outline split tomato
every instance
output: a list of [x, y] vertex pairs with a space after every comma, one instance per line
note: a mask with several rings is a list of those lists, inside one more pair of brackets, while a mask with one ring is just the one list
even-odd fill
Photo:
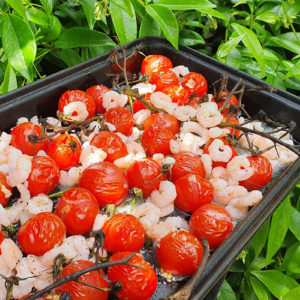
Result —
[[6, 177], [1, 171], [0, 173], [0, 204], [3, 206], [5, 206], [9, 199], [11, 194], [12, 188], [8, 185]]
[[176, 103], [180, 106], [186, 105], [189, 101], [189, 97], [190, 95], [188, 90], [187, 90], [183, 87], [179, 85], [170, 85], [168, 86], [167, 86], [161, 90], [164, 94], [168, 95], [172, 100], [172, 102]]
[[150, 127], [160, 129], [162, 128], [170, 130], [173, 134], [175, 134], [179, 132], [179, 123], [177, 119], [174, 116], [167, 113], [157, 113], [153, 114], [147, 118], [144, 124], [144, 130], [146, 130], [150, 128]]
[[207, 82], [205, 78], [202, 74], [194, 72], [191, 72], [187, 74], [182, 78], [181, 84], [185, 89], [189, 91], [190, 94], [197, 94], [198, 97], [202, 97], [203, 95], [207, 93], [208, 87]]
[[103, 106], [103, 96], [106, 92], [110, 91], [110, 89], [103, 85], [94, 85], [87, 89], [85, 92], [94, 99], [96, 107], [96, 113], [98, 113], [100, 114], [105, 112], [106, 111], [104, 107]]
[[156, 85], [156, 91], [159, 91], [163, 90], [166, 86], [173, 85], [177, 85], [179, 84], [179, 80], [175, 73], [173, 71], [166, 69], [168, 70], [162, 70], [152, 74], [150, 83]]
[[173, 65], [170, 59], [162, 55], [147, 55], [142, 62], [141, 69], [141, 74], [145, 74], [145, 73], [150, 77], [152, 77], [153, 73], [157, 72], [161, 70], [165, 70], [168, 69], [173, 68]]

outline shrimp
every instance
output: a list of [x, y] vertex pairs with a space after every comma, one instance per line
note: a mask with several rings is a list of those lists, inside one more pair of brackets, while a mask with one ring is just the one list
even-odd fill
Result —
[[130, 141], [126, 143], [126, 145], [128, 153], [131, 153], [135, 155], [135, 160], [141, 160], [145, 158], [146, 156], [145, 150], [144, 149], [142, 145], [134, 141]]
[[139, 83], [137, 84], [133, 86], [132, 85], [132, 89], [138, 89], [138, 93], [141, 95], [144, 95], [148, 93], [153, 93], [155, 91], [156, 87], [157, 86], [149, 83]]
[[159, 222], [160, 216], [160, 211], [159, 207], [149, 201], [138, 206], [134, 209], [132, 214], [138, 218], [139, 218], [145, 229], [146, 230], [150, 228], [154, 224]]
[[161, 109], [165, 109], [168, 105], [172, 103], [172, 99], [167, 95], [161, 92], [155, 92], [151, 94], [150, 99], [151, 104], [155, 106], [157, 108]]
[[94, 221], [93, 228], [92, 230], [94, 231], [99, 230], [103, 227], [104, 223], [108, 220], [108, 216], [106, 215], [101, 214], [97, 214], [95, 219]]
[[80, 162], [82, 165], [84, 169], [92, 164], [99, 162], [104, 161], [108, 154], [101, 149], [100, 149], [95, 146], [91, 145], [87, 142], [85, 142], [83, 146], [83, 149], [80, 156]]
[[180, 151], [186, 151], [193, 152], [194, 154], [201, 155], [204, 151], [200, 148], [206, 143], [203, 138], [198, 136], [191, 133], [181, 133], [176, 135], [176, 141], [172, 142], [170, 140], [170, 149], [174, 154], [179, 152]]
[[[175, 103], [173, 104], [175, 104], [173, 109], [169, 113], [171, 114], [177, 119], [182, 122], [190, 120], [190, 119], [195, 117], [197, 113], [197, 110], [191, 106], [185, 105], [187, 106], [179, 106]], [[171, 107], [170, 108], [171, 110]]]
[[189, 231], [189, 226], [187, 221], [181, 217], [177, 216], [175, 217], [169, 217], [164, 221], [167, 223], [171, 225], [172, 227], [172, 231], [183, 230]]
[[159, 190], [155, 190], [152, 192], [150, 197], [152, 202], [158, 207], [161, 208], [168, 206], [168, 205], [173, 203], [176, 198], [177, 195], [175, 186], [172, 182], [168, 181], [161, 181], [159, 186]]
[[103, 107], [107, 110], [111, 108], [120, 107], [124, 107], [126, 104], [128, 100], [128, 98], [126, 95], [120, 94], [114, 91], [107, 91], [103, 96]]
[[230, 133], [230, 130], [226, 128], [212, 127], [208, 129], [208, 134], [210, 139], [213, 139], [226, 136]]
[[171, 232], [173, 232], [173, 228], [172, 225], [164, 221], [160, 221], [160, 222], [154, 224], [147, 230], [146, 231], [146, 235], [152, 240], [159, 242], [160, 240]]
[[[155, 153], [152, 158], [154, 160], [160, 164], [162, 164], [164, 159], [164, 155], [160, 153]], [[171, 147], [172, 141], [176, 143], [178, 143], [174, 140], [170, 140], [170, 149]], [[173, 152], [173, 151], [171, 148], [172, 153], [176, 153], [180, 151], [180, 150], [179, 148], [177, 152]]]
[[161, 218], [169, 215], [174, 212], [174, 204], [172, 203], [168, 205], [161, 208], [160, 209], [160, 216]]
[[75, 121], [83, 121], [87, 119], [89, 114], [86, 107], [85, 103], [79, 101], [75, 101], [68, 104], [63, 108], [63, 115]]
[[226, 145], [225, 145], [223, 141], [219, 139], [215, 139], [210, 145], [208, 148], [208, 151], [212, 161], [227, 162], [231, 159], [232, 155], [232, 150], [230, 146]]
[[125, 156], [117, 159], [113, 162], [116, 166], [122, 169], [123, 169], [127, 170], [135, 161], [135, 155], [132, 153], [130, 153]]
[[245, 180], [249, 178], [253, 175], [254, 171], [251, 167], [249, 161], [246, 157], [242, 156], [235, 156], [227, 165], [227, 171], [230, 177], [234, 179], [235, 180], [240, 181]]
[[[73, 167], [68, 170], [69, 171], [60, 170], [60, 173], [59, 184], [65, 187], [69, 187], [77, 185], [79, 183], [79, 179], [83, 170], [82, 171], [82, 167]], [[102, 149], [101, 151], [103, 152]]]
[[180, 77], [182, 77], [186, 75], [190, 72], [188, 68], [183, 65], [179, 65], [171, 69], [170, 70], [174, 72], [176, 76], [180, 79]]
[[32, 165], [32, 157], [23, 154], [17, 158], [15, 166], [11, 166], [7, 179], [8, 184], [12, 187], [14, 187], [26, 181], [31, 171]]
[[221, 123], [223, 119], [223, 118], [222, 114], [218, 111], [218, 107], [216, 103], [212, 102], [203, 102], [205, 103], [201, 103], [196, 116], [197, 120], [203, 127], [207, 128], [214, 127]]
[[203, 139], [203, 144], [207, 143], [209, 139], [209, 137], [208, 130], [200, 125], [199, 123], [190, 121], [186, 121], [188, 122], [184, 122], [182, 127], [180, 128], [180, 132], [185, 133], [193, 133], [197, 135]]
[[25, 123], [29, 121], [28, 118], [24, 117], [19, 117], [21, 118], [18, 118], [16, 125], [21, 125], [19, 124]]
[[206, 173], [206, 177], [209, 178], [212, 172], [212, 162], [211, 158], [208, 154], [204, 154], [201, 156], [201, 160], [204, 166], [205, 171]]
[[125, 142], [126, 144], [131, 141], [135, 141], [139, 139], [141, 137], [141, 133], [139, 129], [137, 127], [133, 127], [132, 132], [132, 134], [130, 136], [126, 137], [126, 142]]
[[39, 120], [37, 116], [33, 116], [30, 120], [30, 122], [36, 125], [40, 125]]
[[226, 205], [233, 199], [238, 197], [242, 197], [248, 195], [248, 193], [247, 189], [242, 186], [236, 185], [229, 185], [224, 188], [225, 189], [215, 191], [215, 199], [213, 200], [222, 205]]
[[13, 270], [16, 266], [19, 260], [20, 261], [21, 260], [23, 256], [21, 251], [14, 241], [13, 240], [9, 238], [5, 238], [2, 242], [0, 246], [1, 252], [1, 256], [4, 262], [9, 269]]
[[39, 195], [32, 198], [28, 201], [26, 205], [26, 209], [32, 216], [38, 214], [42, 212], [52, 212], [53, 207], [53, 203], [51, 199], [49, 199], [47, 195], [41, 194], [39, 194]]
[[147, 118], [151, 115], [151, 111], [148, 109], [145, 109], [141, 110], [137, 112], [133, 115], [134, 123], [137, 126], [142, 127], [144, 124]]

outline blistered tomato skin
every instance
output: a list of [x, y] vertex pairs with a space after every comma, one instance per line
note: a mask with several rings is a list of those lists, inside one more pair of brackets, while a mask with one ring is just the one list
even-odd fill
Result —
[[123, 171], [113, 164], [108, 162], [100, 162], [91, 165], [84, 170], [82, 174], [79, 182], [79, 186], [90, 190], [94, 194], [98, 201], [100, 208], [108, 204], [120, 205], [125, 199], [127, 195], [128, 191], [128, 182], [127, 177]]
[[54, 139], [50, 144], [47, 150], [47, 155], [54, 159], [58, 165], [60, 169], [64, 170], [68, 170], [72, 167], [74, 167], [78, 164], [81, 152], [81, 146], [80, 142], [76, 137], [66, 134], [62, 134]]
[[243, 181], [240, 181], [239, 184], [243, 186], [249, 191], [255, 190], [259, 190], [268, 184], [272, 178], [273, 171], [272, 166], [268, 159], [262, 156], [252, 157], [254, 156], [248, 156], [247, 159], [249, 160], [251, 168], [255, 171], [254, 172], [251, 177]]
[[128, 153], [127, 148], [125, 144], [119, 136], [111, 132], [107, 131], [101, 131], [94, 136], [91, 141], [90, 144], [98, 148], [100, 148], [105, 152], [107, 153], [107, 156], [105, 160], [109, 162], [113, 162], [117, 159], [126, 156]]
[[11, 196], [5, 195], [6, 194], [2, 191], [7, 188], [8, 194], [11, 193], [12, 189], [8, 184], [7, 181], [5, 174], [4, 175], [1, 171], [0, 174], [0, 204], [3, 206], [5, 206], [8, 201], [10, 197]]
[[163, 272], [174, 275], [191, 275], [195, 273], [202, 259], [203, 255], [203, 249], [202, 245], [199, 240], [190, 233], [186, 231], [176, 231], [168, 234], [168, 235], [161, 239], [160, 243], [157, 246], [156, 253], [158, 261]]
[[183, 87], [179, 85], [170, 85], [160, 90], [165, 94], [166, 94], [171, 97], [172, 101], [172, 102], [176, 103], [180, 106], [187, 105], [187, 104], [189, 101], [189, 96], [190, 94], [188, 90], [187, 90]]
[[207, 87], [207, 82], [205, 78], [202, 74], [194, 72], [190, 72], [182, 78], [181, 84], [184, 88], [190, 92], [190, 94], [195, 94], [195, 93], [200, 97], [207, 93], [208, 85]]
[[[138, 100], [135, 100], [133, 103], [133, 112], [135, 113], [141, 110], [147, 109], [147, 107]], [[150, 102], [150, 99], [151, 93], [148, 93], [144, 95], [146, 101], [149, 102]]]
[[[78, 282], [70, 281], [56, 288], [55, 292], [59, 294], [66, 292], [70, 292], [72, 300], [106, 300], [108, 297], [108, 293], [88, 286]], [[99, 288], [108, 289], [108, 283], [104, 280], [105, 274], [102, 269], [97, 271], [92, 271], [80, 276], [79, 280], [91, 285], [95, 286]], [[84, 260], [78, 260], [71, 263], [65, 267], [62, 271], [62, 277], [65, 277], [80, 270], [85, 269], [94, 265], [94, 263], [90, 261]]]
[[43, 212], [45, 213], [40, 213], [34, 216], [21, 226], [17, 236], [17, 240], [22, 250], [27, 254], [32, 254], [38, 256], [42, 255], [56, 246], [62, 244], [62, 243], [66, 236], [66, 229], [64, 224], [62, 220], [56, 215], [52, 213], [48, 212]]
[[103, 96], [106, 92], [110, 91], [110, 89], [103, 85], [94, 85], [86, 90], [85, 92], [94, 99], [96, 107], [96, 113], [105, 113], [106, 110], [105, 109], [103, 106]]
[[120, 213], [108, 219], [105, 223], [102, 228], [105, 236], [104, 246], [107, 251], [112, 253], [128, 251], [135, 252], [139, 252], [142, 248], [144, 244], [145, 238], [145, 233], [144, 228], [141, 222], [135, 216], [128, 214], [124, 214]]
[[26, 122], [20, 124], [13, 128], [11, 132], [11, 145], [18, 149], [22, 151], [23, 154], [27, 154], [28, 155], [33, 156], [38, 152], [41, 150], [46, 150], [48, 146], [49, 142], [47, 138], [41, 140], [36, 142], [37, 143], [33, 143], [29, 141], [30, 137], [29, 136], [40, 138], [42, 138], [42, 131], [41, 127], [31, 122]]
[[206, 204], [201, 206], [192, 214], [189, 225], [190, 229], [190, 233], [192, 234], [200, 240], [202, 236], [208, 241], [210, 249], [215, 249], [221, 245], [221, 244], [227, 237], [232, 231], [233, 228], [232, 219], [229, 213], [222, 207], [218, 205], [212, 204]]
[[191, 213], [195, 211], [198, 207], [204, 204], [211, 203], [214, 199], [214, 189], [211, 183], [206, 179], [198, 175], [193, 174], [189, 174], [177, 179], [174, 183], [176, 188], [177, 196], [175, 200], [175, 205], [185, 212]]
[[179, 80], [178, 78], [173, 71], [169, 70], [163, 70], [152, 74], [150, 83], [156, 85], [156, 91], [160, 91], [164, 89], [166, 86], [173, 85], [177, 85], [179, 84]]
[[[240, 103], [239, 102], [235, 95], [232, 95], [232, 96], [228, 102], [227, 103], [226, 108], [224, 108], [221, 112], [222, 115], [228, 116], [230, 112], [229, 112], [228, 108], [229, 108], [231, 104], [236, 106]], [[216, 101], [215, 98], [212, 98], [211, 102], [216, 102], [218, 106], [219, 110], [222, 107], [227, 97], [228, 93], [225, 91], [222, 92], [222, 96], [220, 100], [221, 101]]]
[[[141, 254], [138, 254], [128, 261], [130, 263], [144, 268], [143, 269], [124, 265], [118, 265], [109, 267], [108, 272], [108, 279], [115, 282], [119, 281], [122, 283], [123, 289], [119, 292], [116, 293], [119, 300], [146, 300], [151, 298], [155, 291], [157, 287], [157, 278], [156, 274], [154, 270], [147, 262], [143, 260]], [[116, 261], [124, 258], [133, 253], [131, 252], [120, 252], [113, 255], [110, 259], [110, 261]]]
[[35, 156], [32, 161], [32, 168], [28, 178], [28, 189], [30, 192], [31, 196], [35, 196], [42, 193], [47, 195], [55, 188], [58, 182], [60, 177], [60, 173], [59, 168], [56, 162], [52, 158], [45, 156]]
[[159, 71], [168, 69], [173, 68], [173, 64], [172, 64], [171, 60], [166, 57], [162, 55], [150, 55], [146, 57], [145, 57], [142, 63], [141, 68], [141, 73], [143, 74], [147, 73], [146, 74], [151, 77], [153, 74], [154, 73]]
[[56, 214], [61, 218], [64, 223], [66, 227], [67, 233], [72, 235], [79, 234], [84, 234], [88, 232], [92, 229], [96, 215], [99, 213], [99, 207], [98, 202], [95, 196], [88, 189], [82, 188], [77, 187], [70, 190], [66, 191], [63, 195], [58, 201], [56, 208]]
[[169, 130], [174, 134], [178, 133], [179, 131], [179, 123], [177, 119], [172, 115], [165, 113], [159, 112], [161, 113], [157, 113], [153, 114], [147, 118], [144, 124], [144, 130], [146, 130], [150, 128], [150, 127], [158, 129], [164, 128]]

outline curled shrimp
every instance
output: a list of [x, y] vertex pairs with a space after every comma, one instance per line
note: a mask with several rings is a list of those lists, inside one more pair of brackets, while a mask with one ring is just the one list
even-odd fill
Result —
[[14, 241], [13, 240], [9, 238], [5, 238], [2, 242], [0, 246], [1, 252], [1, 256], [7, 267], [12, 270], [16, 267], [17, 263], [21, 260], [23, 256], [21, 251]]
[[156, 87], [157, 86], [149, 83], [139, 83], [137, 84], [133, 86], [132, 85], [132, 89], [138, 89], [138, 93], [141, 95], [144, 95], [148, 93], [153, 93], [155, 91]]
[[208, 129], [208, 132], [209, 138], [213, 139], [226, 136], [230, 133], [230, 130], [226, 128], [212, 127]]
[[152, 192], [150, 197], [152, 202], [158, 207], [161, 208], [168, 206], [168, 205], [173, 203], [177, 195], [175, 186], [172, 182], [168, 181], [161, 181], [159, 186], [159, 190], [155, 190]]
[[100, 149], [86, 142], [83, 146], [83, 149], [80, 156], [80, 162], [82, 165], [84, 169], [92, 164], [104, 161], [108, 154], [101, 149]]
[[146, 230], [150, 228], [154, 224], [159, 222], [160, 216], [160, 211], [159, 207], [149, 201], [138, 206], [134, 209], [132, 214], [138, 218], [141, 222]]
[[52, 212], [53, 207], [53, 203], [51, 199], [46, 195], [42, 194], [39, 195], [34, 197], [29, 200], [26, 205], [26, 209], [32, 216], [38, 214], [42, 212]]
[[7, 179], [8, 184], [12, 187], [14, 187], [26, 181], [31, 171], [32, 165], [32, 157], [23, 154], [17, 158], [15, 166], [11, 166]]
[[225, 145], [223, 141], [219, 139], [215, 139], [210, 145], [208, 148], [208, 151], [212, 161], [227, 162], [231, 159], [232, 155], [232, 150], [230, 146], [226, 145]]
[[186, 75], [190, 72], [188, 68], [183, 65], [179, 65], [171, 69], [170, 70], [174, 72], [176, 76], [180, 79], [182, 77]]
[[175, 204], [171, 203], [170, 204], [164, 207], [160, 208], [160, 216], [161, 218], [169, 215], [174, 212], [174, 205]]
[[175, 217], [169, 217], [164, 221], [167, 223], [171, 225], [172, 227], [172, 231], [180, 230], [184, 230], [188, 231], [189, 230], [189, 226], [187, 221], [181, 217], [177, 216]]
[[[157, 163], [162, 164], [164, 159], [164, 155], [160, 153], [155, 153], [152, 158], [152, 159], [156, 161]], [[176, 143], [176, 141], [174, 140], [170, 140], [170, 148], [172, 147], [171, 143], [172, 141]], [[171, 152], [174, 153], [172, 150], [171, 148]], [[178, 153], [180, 150], [181, 149], [178, 149]], [[176, 151], [175, 153], [177, 153]]]
[[195, 154], [200, 155], [203, 153], [202, 146], [206, 143], [205, 139], [196, 135], [192, 133], [181, 133], [176, 135], [176, 141], [170, 141], [170, 149], [173, 154], [175, 154], [181, 151], [185, 151], [192, 152]]
[[195, 117], [197, 113], [197, 110], [191, 106], [186, 105], [184, 106], [178, 106], [175, 102], [174, 109], [173, 107], [171, 111], [171, 106], [170, 108], [171, 112], [168, 113], [172, 114], [177, 120], [184, 122], [185, 121], [191, 120], [190, 119]]
[[151, 111], [148, 109], [145, 109], [141, 110], [137, 112], [133, 115], [134, 123], [135, 125], [140, 127], [143, 126], [147, 118], [151, 115]]
[[94, 221], [93, 228], [92, 230], [94, 231], [99, 230], [103, 227], [104, 223], [108, 220], [108, 216], [106, 215], [101, 214], [97, 214], [95, 219]]
[[[68, 104], [63, 108], [63, 114], [69, 118], [75, 121], [82, 121], [86, 120], [89, 114], [86, 107], [85, 103], [79, 101], [75, 101]], [[75, 114], [75, 115], [72, 114], [76, 113]]]
[[224, 189], [216, 191], [215, 193], [215, 197], [214, 201], [215, 201], [222, 205], [226, 205], [233, 199], [238, 197], [242, 197], [248, 195], [248, 193], [247, 189], [242, 186], [236, 185], [229, 185], [224, 188]]
[[205, 171], [206, 173], [206, 177], [209, 178], [212, 172], [212, 162], [211, 158], [208, 154], [204, 154], [201, 156], [201, 160], [204, 166]]
[[253, 170], [250, 165], [249, 161], [246, 157], [242, 156], [235, 156], [227, 165], [227, 169], [229, 176], [237, 181], [240, 181], [245, 180], [251, 177], [254, 171]]
[[135, 159], [138, 160], [140, 160], [146, 157], [146, 154], [144, 149], [142, 145], [134, 141], [130, 141], [126, 143], [126, 145], [128, 153], [131, 153], [135, 155]]
[[128, 98], [126, 95], [120, 94], [114, 91], [107, 91], [103, 96], [103, 107], [107, 110], [111, 108], [120, 107], [124, 107], [126, 104], [128, 100]]
[[203, 127], [207, 128], [214, 127], [221, 123], [223, 119], [223, 118], [222, 114], [218, 111], [218, 107], [216, 103], [212, 102], [203, 102], [205, 103], [201, 103], [196, 116], [197, 120]]
[[82, 171], [82, 167], [73, 167], [67, 171], [61, 170], [60, 173], [59, 184], [65, 187], [71, 187], [78, 184], [79, 183], [79, 179], [83, 170]]
[[113, 163], [118, 167], [122, 169], [127, 169], [134, 163], [136, 159], [135, 160], [135, 155], [132, 153], [128, 153], [126, 156], [116, 159]]
[[173, 228], [172, 225], [164, 221], [160, 221], [160, 222], [153, 224], [146, 232], [147, 237], [158, 242], [164, 237], [170, 233], [171, 232], [173, 232]]
[[187, 121], [186, 123], [185, 121], [180, 129], [180, 132], [185, 133], [193, 133], [202, 138], [203, 142], [203, 144], [208, 143], [206, 142], [210, 139], [209, 138], [208, 130], [200, 125], [199, 123], [190, 121]]

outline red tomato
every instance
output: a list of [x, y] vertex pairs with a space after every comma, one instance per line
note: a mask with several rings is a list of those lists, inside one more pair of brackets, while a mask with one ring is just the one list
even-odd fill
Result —
[[155, 161], [150, 158], [140, 161], [136, 161], [128, 168], [127, 172], [129, 187], [132, 188], [136, 187], [142, 190], [144, 198], [148, 198], [153, 190], [159, 189], [160, 182], [166, 180], [162, 173], [160, 165]]
[[[4, 234], [0, 231], [0, 246], [1, 244], [5, 238]], [[1, 254], [1, 246], [0, 248], [0, 256]]]
[[65, 225], [67, 233], [72, 235], [79, 234], [84, 234], [88, 232], [92, 229], [96, 215], [99, 213], [99, 209], [98, 202], [95, 196], [88, 189], [76, 187], [65, 192], [61, 198], [58, 201], [56, 208], [56, 214], [61, 218]]
[[44, 212], [36, 215], [31, 218], [25, 223], [20, 227], [17, 237], [17, 240], [22, 250], [27, 254], [32, 254], [38, 256], [42, 255], [56, 246], [62, 244], [62, 243], [66, 236], [66, 229], [64, 224], [60, 218], [56, 215], [52, 213], [48, 212]]
[[188, 232], [183, 230], [169, 233], [168, 235], [161, 239], [160, 243], [157, 244], [156, 255], [159, 263], [163, 272], [168, 273], [174, 275], [192, 275], [197, 269], [202, 259], [203, 253], [203, 249], [202, 245], [197, 238]]
[[[80, 90], [69, 90], [65, 92], [61, 95], [61, 96], [58, 103], [58, 108], [61, 113], [63, 113], [64, 107], [70, 103], [75, 102], [81, 102], [85, 104], [88, 113], [88, 117], [86, 119], [90, 118], [94, 116], [96, 111], [96, 105], [94, 100], [91, 96], [84, 92]], [[72, 116], [76, 116], [76, 115], [75, 111], [72, 115]]]
[[8, 196], [9, 193], [6, 196], [5, 193], [4, 194], [3, 190], [7, 189], [8, 193], [9, 191], [11, 194], [12, 188], [8, 185], [7, 180], [5, 174], [4, 175], [1, 171], [0, 174], [0, 204], [3, 206], [5, 206], [8, 201], [10, 197], [11, 196]]
[[[227, 102], [226, 108], [221, 111], [221, 114], [226, 115], [226, 114], [228, 115], [229, 113], [228, 109], [232, 103], [232, 105], [238, 105], [238, 100], [235, 95], [232, 95], [231, 99]], [[224, 92], [223, 90], [221, 99], [218, 102], [214, 97], [210, 100], [213, 102], [216, 102], [218, 106], [219, 110], [221, 108], [224, 103], [225, 99], [226, 100], [228, 94], [225, 90]]]
[[92, 145], [98, 148], [100, 148], [105, 152], [107, 153], [107, 156], [105, 160], [109, 162], [113, 162], [117, 159], [125, 156], [128, 154], [126, 145], [125, 144], [119, 136], [111, 132], [107, 131], [101, 131], [95, 135], [92, 139], [90, 143]]
[[35, 196], [42, 193], [47, 195], [55, 188], [58, 182], [60, 177], [60, 173], [59, 168], [56, 162], [52, 158], [45, 156], [35, 156], [32, 161], [32, 168], [28, 178], [28, 189], [31, 195]]
[[114, 125], [116, 127], [116, 131], [121, 133], [127, 136], [131, 136], [133, 127], [134, 126], [133, 117], [132, 113], [127, 109], [122, 107], [116, 107], [110, 109], [103, 115], [102, 122], [107, 122]]
[[195, 93], [200, 97], [207, 93], [208, 85], [207, 87], [207, 82], [205, 78], [202, 74], [194, 72], [190, 72], [182, 78], [181, 84], [185, 89], [189, 91], [190, 94], [194, 94]]
[[[46, 297], [48, 298], [41, 297], [36, 299], [39, 300], [54, 300], [53, 297], [49, 296]], [[19, 300], [23, 300], [32, 295], [34, 294], [32, 293], [30, 293], [20, 298]]]
[[162, 55], [149, 55], [142, 60], [141, 70], [141, 74], [147, 73], [149, 75], [147, 76], [152, 76], [153, 74], [154, 73], [159, 71], [168, 69], [173, 68], [173, 65], [171, 61], [166, 57]]
[[166, 156], [167, 155], [171, 154], [170, 145], [170, 140], [174, 139], [175, 141], [175, 136], [170, 130], [163, 128], [155, 128], [151, 127], [149, 128], [143, 132], [141, 140], [143, 146], [146, 152], [147, 156], [152, 156], [156, 153], [160, 153]]
[[[233, 116], [228, 119], [228, 118], [224, 116], [223, 121], [225, 123], [231, 124], [234, 125], [239, 125], [239, 119], [238, 121], [237, 117]], [[229, 127], [225, 128], [230, 130], [230, 136], [232, 136], [239, 137], [240, 133], [240, 130], [239, 130], [232, 128]]]
[[[130, 263], [137, 266], [143, 267], [144, 269], [123, 265], [118, 265], [109, 267], [108, 272], [108, 279], [115, 282], [121, 282], [123, 287], [121, 291], [116, 293], [118, 299], [123, 300], [146, 300], [151, 298], [155, 291], [157, 286], [157, 278], [156, 274], [154, 270], [147, 262], [143, 260], [141, 254], [138, 254], [128, 261]], [[130, 255], [132, 252], [120, 252], [113, 255], [110, 259], [110, 261], [116, 261], [124, 258]]]
[[18, 149], [22, 151], [23, 154], [27, 154], [28, 155], [33, 156], [38, 152], [41, 150], [46, 150], [48, 146], [49, 140], [48, 142], [48, 138], [42, 139], [41, 141], [37, 141], [37, 143], [33, 143], [29, 141], [30, 137], [29, 136], [40, 138], [42, 137], [42, 130], [40, 126], [36, 125], [31, 122], [26, 122], [20, 124], [13, 128], [11, 132], [11, 145]]
[[177, 119], [174, 116], [167, 113], [164, 113], [160, 112], [162, 113], [157, 113], [153, 114], [147, 118], [144, 124], [144, 130], [146, 130], [151, 127], [159, 129], [163, 128], [166, 129], [170, 130], [173, 134], [175, 134], [179, 132], [179, 123]]
[[[108, 293], [99, 290], [82, 284], [74, 281], [70, 281], [56, 288], [55, 292], [59, 294], [66, 292], [70, 292], [72, 300], [106, 300], [108, 297]], [[95, 286], [99, 288], [108, 289], [108, 282], [104, 279], [105, 275], [102, 269], [97, 271], [92, 271], [80, 276], [79, 280], [91, 285]], [[94, 265], [94, 263], [90, 261], [84, 260], [78, 260], [71, 263], [65, 267], [62, 271], [62, 277], [65, 277], [80, 270], [85, 269]]]
[[252, 157], [254, 156], [248, 156], [247, 159], [249, 160], [250, 164], [251, 167], [254, 171], [253, 175], [249, 178], [243, 181], [240, 181], [239, 184], [243, 186], [249, 191], [255, 190], [259, 190], [269, 183], [272, 178], [272, 175], [273, 171], [272, 166], [268, 159], [262, 156]]
[[231, 233], [233, 228], [232, 219], [229, 213], [222, 207], [218, 205], [214, 204], [206, 204], [201, 206], [192, 214], [189, 225], [191, 233], [200, 240], [202, 236], [207, 240], [211, 249], [217, 248], [227, 237]]
[[105, 239], [104, 246], [107, 251], [113, 253], [126, 251], [139, 252], [144, 244], [145, 237], [145, 233], [144, 228], [141, 222], [135, 216], [128, 214], [124, 214], [120, 213], [108, 219], [104, 224], [102, 228], [105, 235]]
[[204, 204], [211, 203], [214, 199], [214, 189], [211, 183], [206, 179], [198, 175], [194, 174], [189, 174], [177, 179], [174, 183], [176, 188], [177, 196], [175, 200], [175, 204], [182, 210], [186, 212], [192, 213], [194, 211], [200, 206]]
[[[133, 103], [133, 109], [134, 113], [135, 113], [141, 110], [146, 109], [148, 108], [138, 100], [135, 100]], [[148, 93], [144, 95], [146, 101], [149, 102], [150, 102], [150, 99], [151, 93]]]
[[67, 170], [72, 167], [77, 166], [81, 153], [81, 146], [80, 142], [76, 137], [66, 134], [62, 134], [54, 139], [50, 144], [47, 150], [48, 156], [55, 160], [58, 165], [60, 169]]
[[195, 154], [191, 152], [180, 152], [176, 154], [172, 157], [176, 160], [175, 161], [174, 165], [172, 166], [172, 170], [170, 174], [171, 176], [172, 181], [175, 181], [181, 177], [186, 175], [189, 174], [195, 174], [205, 178], [206, 174], [201, 158]]
[[103, 85], [94, 85], [86, 90], [85, 92], [94, 99], [96, 107], [96, 113], [103, 114], [106, 110], [103, 106], [103, 95], [108, 91], [110, 91], [110, 89]]
[[189, 102], [189, 91], [187, 90], [183, 87], [179, 85], [170, 85], [160, 90], [165, 94], [166, 94], [170, 96], [172, 100], [172, 102], [176, 103], [180, 106], [185, 105]]
[[178, 78], [173, 71], [166, 69], [167, 70], [162, 70], [152, 74], [150, 83], [156, 85], [156, 91], [160, 91], [164, 89], [167, 86], [173, 85], [177, 85], [179, 84], [179, 80]]
[[127, 177], [123, 171], [113, 164], [108, 162], [100, 162], [92, 165], [86, 168], [83, 172], [80, 179], [79, 186], [89, 189], [96, 197], [98, 201], [99, 206], [102, 207], [108, 204], [120, 205], [125, 199], [127, 195], [128, 191], [128, 184]]

